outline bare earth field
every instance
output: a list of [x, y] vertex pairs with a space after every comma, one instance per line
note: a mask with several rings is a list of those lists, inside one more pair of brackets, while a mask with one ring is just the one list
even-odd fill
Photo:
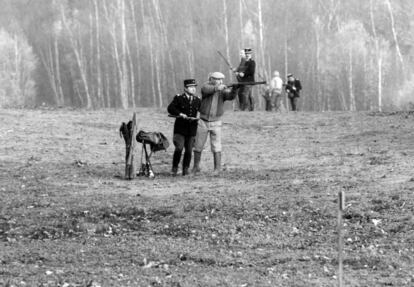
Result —
[[[129, 181], [123, 179], [125, 144], [119, 133], [119, 124], [132, 118], [133, 111], [0, 110], [0, 286], [7, 286], [240, 286], [337, 286], [337, 195], [340, 190], [346, 192], [346, 208], [344, 212], [344, 286], [414, 286], [414, 112], [386, 113], [306, 113], [226, 112], [224, 119], [223, 156], [224, 170], [220, 176], [213, 173], [212, 155], [208, 147], [203, 154], [201, 175], [169, 177], [173, 148], [153, 154], [152, 161], [156, 175], [154, 180], [142, 177]], [[173, 123], [164, 110], [138, 109], [140, 128], [149, 131], [162, 131], [171, 141]], [[136, 153], [140, 159], [140, 146]]]

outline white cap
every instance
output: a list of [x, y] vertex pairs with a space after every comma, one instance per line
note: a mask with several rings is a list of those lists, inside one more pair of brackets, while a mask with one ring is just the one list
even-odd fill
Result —
[[214, 72], [210, 74], [210, 78], [220, 79], [224, 79], [225, 78], [224, 74], [223, 74], [220, 72]]

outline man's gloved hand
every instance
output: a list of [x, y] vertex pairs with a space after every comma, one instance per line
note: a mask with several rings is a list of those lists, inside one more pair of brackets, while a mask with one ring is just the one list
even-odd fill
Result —
[[188, 118], [187, 117], [187, 115], [183, 113], [180, 113], [179, 116], [180, 117], [184, 119]]

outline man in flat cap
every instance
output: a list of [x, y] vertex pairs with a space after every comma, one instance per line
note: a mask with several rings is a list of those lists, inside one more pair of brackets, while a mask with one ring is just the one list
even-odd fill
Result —
[[224, 75], [219, 72], [214, 72], [209, 75], [208, 82], [204, 83], [201, 89], [201, 95], [202, 95], [200, 111], [200, 119], [198, 122], [198, 126], [194, 149], [194, 162], [193, 173], [197, 173], [201, 170], [199, 166], [202, 152], [209, 135], [210, 137], [211, 150], [214, 157], [214, 169], [217, 173], [221, 171], [221, 154], [222, 150], [221, 137], [222, 123], [221, 118], [224, 112], [224, 102], [235, 99], [238, 88], [237, 86], [229, 88], [223, 84]]
[[173, 100], [169, 105], [167, 109], [169, 114], [176, 117], [173, 134], [173, 141], [175, 148], [173, 156], [172, 168], [171, 175], [176, 176], [178, 172], [178, 167], [180, 162], [183, 149], [185, 149], [182, 166], [182, 175], [184, 176], [188, 174], [190, 165], [195, 138], [197, 131], [197, 115], [202, 101], [196, 96], [196, 87], [197, 85], [195, 79], [186, 79], [184, 82], [184, 93], [176, 95]]
[[[244, 51], [244, 59], [242, 58], [238, 68], [234, 71], [239, 82], [253, 82], [255, 81], [254, 77], [256, 64], [252, 57], [252, 49], [247, 47]], [[252, 86], [248, 85], [244, 85], [239, 87], [238, 96], [240, 106], [240, 110], [244, 111], [244, 110], [248, 109], [253, 112], [254, 106], [254, 101], [252, 95]]]
[[288, 97], [290, 102], [292, 112], [293, 111], [297, 111], [297, 103], [298, 99], [300, 96], [300, 92], [302, 88], [301, 83], [300, 81], [293, 76], [293, 74], [288, 74], [287, 76], [287, 80], [285, 88]]

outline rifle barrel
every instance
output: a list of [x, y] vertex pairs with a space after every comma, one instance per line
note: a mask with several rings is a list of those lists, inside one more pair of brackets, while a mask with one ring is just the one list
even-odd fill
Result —
[[218, 50], [217, 51], [217, 52], [229, 67], [231, 69], [233, 69], [232, 66], [225, 56]]
[[265, 84], [268, 82], [264, 81], [261, 81], [257, 82], [245, 82], [231, 83], [228, 85], [226, 86], [228, 87], [237, 86], [254, 85], [258, 85]]

